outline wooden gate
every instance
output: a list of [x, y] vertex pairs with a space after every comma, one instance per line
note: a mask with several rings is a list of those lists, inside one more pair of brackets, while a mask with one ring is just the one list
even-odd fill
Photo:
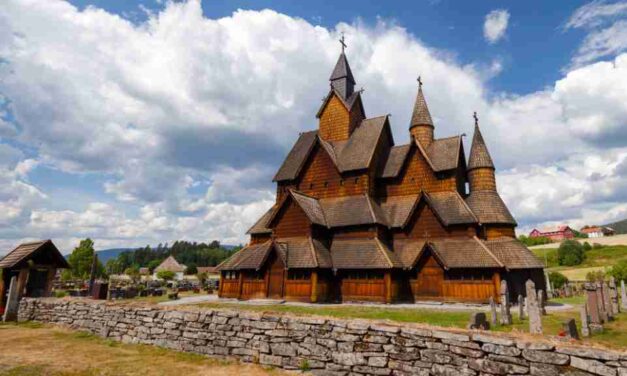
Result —
[[414, 296], [421, 297], [419, 296], [428, 297], [439, 297], [443, 295], [442, 291], [442, 287], [444, 279], [444, 271], [435, 259], [430, 253], [425, 253], [417, 265], [417, 278], [413, 284], [414, 290]]
[[268, 297], [274, 299], [279, 299], [283, 297], [284, 293], [284, 278], [285, 270], [284, 265], [280, 257], [277, 257], [275, 250], [271, 256], [269, 266]]

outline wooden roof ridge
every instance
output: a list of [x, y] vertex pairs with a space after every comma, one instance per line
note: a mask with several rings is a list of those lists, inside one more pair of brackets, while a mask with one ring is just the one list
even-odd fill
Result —
[[436, 259], [442, 266], [445, 270], [449, 270], [450, 268], [449, 267], [440, 253], [437, 249], [436, 244], [431, 241], [426, 240], [428, 241], [425, 242], [425, 246], [428, 245], [433, 255]]
[[[334, 87], [330, 87], [330, 89], [327, 95], [324, 99], [319, 109], [316, 114], [316, 118], [320, 118], [324, 109], [334, 94], [341, 102], [349, 112], [350, 112], [357, 102], [359, 100], [361, 103], [361, 92], [357, 91], [353, 92], [348, 98], [344, 99], [342, 95]], [[362, 104], [362, 116], [366, 117], [363, 108], [363, 102]]]
[[465, 207], [473, 217], [476, 220], [477, 224], [481, 225], [481, 222], [464, 199], [459, 193], [456, 189], [455, 192]]
[[445, 220], [441, 214], [437, 209], [433, 203], [433, 201], [429, 195], [427, 191], [421, 191], [421, 198], [424, 198], [430, 208], [441, 223], [445, 226], [449, 226], [448, 221]]
[[20, 263], [27, 258], [33, 256], [39, 252], [44, 246], [48, 245], [52, 246], [54, 256], [57, 260], [59, 268], [69, 268], [70, 266], [65, 258], [54, 244], [50, 238], [45, 240], [31, 241], [20, 244], [0, 259], [0, 268], [8, 268], [13, 267]]
[[421, 153], [425, 159], [432, 170], [432, 171], [436, 171], [436, 168], [435, 168], [433, 163], [432, 163], [431, 159], [426, 151], [417, 139], [414, 139], [414, 142], [418, 149]]
[[312, 257], [316, 268], [319, 267], [320, 264], [317, 255], [317, 251], [316, 253], [315, 247], [313, 243], [313, 239], [310, 235], [309, 237], [307, 237], [311, 252]]
[[[291, 180], [297, 177], [301, 171], [316, 143], [316, 139], [319, 139], [318, 130], [312, 130], [300, 133], [298, 138], [290, 150], [273, 178], [273, 182], [285, 180]], [[296, 166], [291, 165], [292, 161], [296, 163]]]
[[495, 260], [498, 265], [507, 269], [505, 265], [500, 261], [488, 247], [475, 235], [474, 237], [473, 235], [473, 239], [478, 242], [483, 249]]
[[303, 208], [301, 204], [295, 196], [295, 195], [299, 195], [311, 200], [315, 201], [319, 207], [322, 218], [323, 223], [322, 223], [325, 227], [329, 228], [329, 226], [324, 210], [320, 205], [318, 198], [308, 195], [302, 192], [298, 191], [294, 189], [288, 189], [290, 194], [305, 213], [312, 223], [320, 224], [317, 220], [317, 218], [312, 218], [310, 215], [309, 210]]
[[390, 268], [394, 268], [396, 266], [395, 265], [392, 261], [382, 243], [376, 235], [374, 238], [375, 243], [377, 244], [378, 248], [385, 258], [389, 264]]

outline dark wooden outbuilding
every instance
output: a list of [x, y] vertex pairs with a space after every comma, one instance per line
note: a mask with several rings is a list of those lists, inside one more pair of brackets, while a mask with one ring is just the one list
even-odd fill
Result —
[[397, 301], [440, 300], [487, 302], [491, 296], [498, 302], [500, 280], [507, 280], [512, 298], [525, 291], [524, 282], [531, 277], [539, 289], [544, 289], [543, 264], [515, 236], [516, 222], [497, 191], [494, 165], [475, 116], [474, 134], [468, 160], [465, 155], [462, 135], [436, 139], [434, 135], [435, 128], [420, 83], [409, 127], [410, 143], [395, 146], [388, 115], [367, 118], [361, 98], [363, 91], [354, 91], [355, 80], [343, 51], [330, 77], [330, 89], [317, 114], [318, 130], [301, 133], [273, 179], [277, 184], [276, 203], [248, 231], [251, 237], [250, 244], [217, 267], [221, 273], [220, 296], [243, 299], [267, 297], [310, 302], [339, 301], [370, 301], [390, 303]]
[[20, 245], [3, 257], [0, 261], [0, 268], [2, 271], [2, 278], [0, 281], [0, 311], [4, 308], [6, 303], [8, 290], [12, 277], [17, 277], [17, 285], [18, 299], [22, 297], [42, 297], [50, 295], [54, 278], [58, 269], [69, 268], [69, 264], [50, 239], [49, 240], [27, 243]]

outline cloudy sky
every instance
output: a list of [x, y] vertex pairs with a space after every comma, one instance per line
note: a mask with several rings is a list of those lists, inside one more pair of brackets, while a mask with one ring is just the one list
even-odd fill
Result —
[[328, 89], [328, 77], [339, 52], [338, 36], [343, 32], [348, 42], [347, 54], [359, 86], [365, 88], [364, 99], [367, 116], [391, 113], [396, 143], [405, 143], [417, 76], [421, 74], [438, 137], [472, 132], [472, 111], [478, 111], [482, 129], [496, 164], [500, 192], [520, 223], [519, 232], [537, 226], [599, 224], [627, 218], [627, 2], [524, 2], [511, 1], [461, 2], [429, 0], [408, 5], [393, 1], [372, 5], [347, 0], [339, 2], [154, 0], [3, 0], [0, 4], [0, 255], [22, 240], [51, 238], [67, 253], [79, 238], [92, 237], [98, 248], [137, 246], [181, 239], [237, 244], [246, 241], [245, 231], [273, 202], [272, 176], [300, 131], [316, 128], [315, 112]]

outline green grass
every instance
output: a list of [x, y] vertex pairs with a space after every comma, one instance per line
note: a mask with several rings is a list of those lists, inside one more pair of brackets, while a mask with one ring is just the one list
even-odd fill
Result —
[[558, 298], [552, 298], [549, 302], [556, 303], [564, 304], [577, 305], [583, 305], [585, 302], [585, 298], [582, 294], [581, 296], [566, 297]]
[[565, 275], [572, 280], [585, 280], [586, 274], [591, 271], [607, 269], [619, 261], [623, 260], [627, 260], [627, 246], [623, 245], [607, 245], [597, 249], [586, 251], [586, 258], [580, 265], [572, 266], [559, 266], [557, 256], [557, 248], [547, 249], [533, 249], [532, 252], [539, 258], [547, 263], [548, 271], [557, 271]]

